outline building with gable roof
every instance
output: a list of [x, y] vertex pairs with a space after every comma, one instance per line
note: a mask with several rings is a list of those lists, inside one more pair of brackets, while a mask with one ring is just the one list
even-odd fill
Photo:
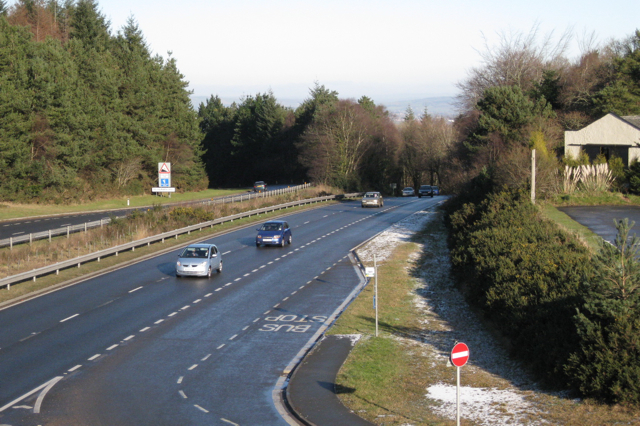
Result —
[[608, 159], [612, 156], [620, 157], [625, 165], [629, 166], [634, 160], [640, 161], [640, 116], [620, 116], [610, 113], [580, 130], [574, 131], [565, 131], [565, 155], [577, 159], [582, 149], [592, 162], [598, 155], [602, 154]]

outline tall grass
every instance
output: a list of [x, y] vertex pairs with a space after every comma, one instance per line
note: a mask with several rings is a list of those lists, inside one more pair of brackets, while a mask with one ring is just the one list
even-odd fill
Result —
[[566, 166], [562, 174], [563, 190], [565, 194], [572, 194], [577, 191], [581, 191], [589, 193], [604, 192], [608, 191], [611, 187], [614, 180], [611, 171], [606, 163], [592, 165], [583, 165], [575, 167]]

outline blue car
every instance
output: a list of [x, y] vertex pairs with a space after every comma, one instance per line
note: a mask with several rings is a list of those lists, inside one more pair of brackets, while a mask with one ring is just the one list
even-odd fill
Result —
[[262, 245], [277, 245], [284, 247], [286, 243], [291, 244], [292, 242], [292, 235], [291, 230], [287, 222], [283, 221], [270, 221], [263, 224], [261, 227], [257, 229], [258, 233], [256, 237], [256, 246], [259, 247]]

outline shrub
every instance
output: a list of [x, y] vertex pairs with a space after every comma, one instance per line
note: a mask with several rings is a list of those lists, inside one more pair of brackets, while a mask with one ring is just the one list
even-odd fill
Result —
[[488, 195], [485, 200], [477, 204], [467, 203], [450, 215], [452, 258], [454, 269], [470, 302], [480, 308], [484, 314], [518, 350], [516, 354], [530, 365], [540, 376], [560, 385], [564, 384], [563, 367], [571, 348], [576, 344], [577, 336], [571, 319], [579, 302], [578, 290], [584, 275], [588, 273], [589, 253], [583, 245], [559, 229], [554, 223], [544, 220], [525, 192], [505, 191]]
[[634, 160], [626, 173], [626, 176], [629, 183], [629, 192], [636, 194], [640, 194], [640, 162]]
[[595, 259], [596, 269], [592, 279], [584, 283], [583, 288], [584, 300], [583, 305], [574, 318], [580, 339], [579, 350], [572, 354], [566, 366], [566, 371], [572, 384], [585, 395], [610, 402], [640, 404], [640, 262], [638, 258], [640, 251], [640, 241], [637, 237], [629, 238], [630, 229], [633, 225], [626, 220], [615, 223], [618, 231], [614, 247], [604, 241], [600, 252]]

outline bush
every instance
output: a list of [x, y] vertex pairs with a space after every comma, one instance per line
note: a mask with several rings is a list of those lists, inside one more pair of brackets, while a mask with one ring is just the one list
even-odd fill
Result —
[[600, 253], [595, 257], [596, 272], [591, 280], [584, 283], [583, 288], [584, 300], [583, 305], [574, 318], [580, 339], [579, 350], [572, 354], [566, 367], [566, 371], [572, 384], [580, 390], [584, 395], [615, 403], [640, 404], [640, 262], [638, 258], [640, 251], [640, 241], [637, 237], [629, 238], [630, 227], [627, 219], [616, 223], [618, 231], [615, 247], [604, 241]]
[[626, 173], [627, 180], [629, 184], [629, 191], [634, 194], [640, 194], [640, 163], [636, 159], [631, 165]]
[[468, 297], [518, 350], [515, 354], [530, 365], [535, 372], [550, 382], [560, 385], [566, 384], [563, 366], [578, 339], [572, 319], [579, 302], [578, 291], [584, 275], [588, 274], [589, 254], [584, 246], [558, 228], [555, 224], [543, 219], [535, 206], [531, 204], [527, 193], [515, 191], [505, 191], [497, 194], [490, 194], [479, 204], [467, 203], [450, 215], [452, 258], [454, 269]]

